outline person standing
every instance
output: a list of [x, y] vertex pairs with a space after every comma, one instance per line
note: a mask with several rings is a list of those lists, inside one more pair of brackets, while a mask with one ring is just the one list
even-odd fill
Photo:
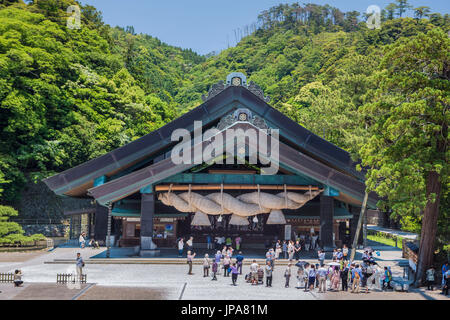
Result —
[[338, 254], [337, 249], [334, 249], [333, 252], [332, 257], [332, 261], [337, 261], [337, 252]]
[[239, 272], [238, 271], [238, 267], [237, 269], [236, 263], [233, 263], [231, 267], [232, 283], [232, 285], [236, 286], [236, 282], [238, 277]]
[[449, 263], [448, 261], [444, 263], [441, 270], [442, 274], [442, 281], [441, 283], [443, 287], [445, 284], [445, 273], [450, 269], [449, 267]]
[[316, 248], [317, 243], [318, 235], [317, 235], [314, 233], [312, 233], [311, 238], [311, 250], [315, 250]]
[[385, 284], [387, 284], [386, 290], [387, 289], [392, 289], [392, 286], [391, 288], [390, 283], [392, 279], [392, 275], [390, 271], [387, 267], [384, 267], [384, 272], [383, 287], [383, 291], [385, 288]]
[[178, 257], [182, 257], [184, 248], [184, 239], [181, 237], [178, 242]]
[[292, 261], [294, 257], [294, 253], [295, 251], [294, 246], [292, 241], [289, 241], [288, 251], [289, 257], [289, 261]]
[[227, 254], [230, 258], [230, 260], [233, 254], [234, 250], [232, 247], [233, 246], [229, 246], [227, 250]]
[[296, 241], [295, 246], [294, 244], [295, 255], [295, 259], [298, 260], [300, 259], [300, 255], [301, 245], [299, 241]]
[[340, 248], [338, 248], [337, 251], [337, 259], [338, 261], [342, 261], [344, 257], [342, 252]]
[[445, 280], [444, 285], [442, 289], [442, 294], [446, 295], [447, 296], [449, 291], [450, 281], [450, 269], [445, 272], [443, 276]]
[[236, 250], [240, 251], [238, 250], [240, 250], [241, 242], [242, 240], [240, 236], [238, 235], [235, 239], [235, 244]]
[[435, 271], [433, 267], [434, 266], [430, 266], [430, 268], [426, 271], [427, 289], [433, 291], [433, 287], [435, 279]]
[[286, 268], [284, 276], [286, 281], [285, 284], [285, 288], [288, 288], [289, 286], [291, 274], [291, 265], [289, 262]]
[[250, 271], [251, 281], [252, 285], [257, 285], [258, 283], [258, 269], [259, 267], [255, 260], [253, 260], [251, 265], [250, 266]]
[[227, 247], [228, 246], [224, 245], [222, 251], [222, 255], [224, 258], [227, 254]]
[[311, 244], [311, 237], [307, 234], [305, 237], [305, 250], [308, 251], [310, 250]]
[[207, 254], [205, 254], [203, 262], [203, 265], [204, 277], [208, 277], [209, 275], [209, 270], [211, 263], [209, 257], [209, 255]]
[[300, 266], [299, 265], [297, 272], [297, 284], [296, 288], [299, 289], [301, 288], [301, 285], [304, 280], [304, 268]]
[[282, 245], [283, 259], [287, 259], [287, 252], [288, 248], [287, 250], [288, 246], [286, 240], [284, 240]]
[[242, 271], [244, 256], [243, 256], [241, 251], [239, 251], [238, 255], [236, 256], [236, 260], [238, 271], [239, 269], [239, 274], [242, 275]]
[[348, 291], [348, 276], [349, 270], [348, 265], [346, 262], [346, 260], [344, 260], [344, 265], [343, 263], [342, 269], [340, 274], [342, 286], [342, 291]]
[[192, 271], [192, 267], [193, 259], [194, 259], [196, 254], [195, 253], [191, 254], [191, 251], [187, 251], [187, 263], [189, 266], [189, 268], [188, 275], [192, 275], [193, 274]]
[[346, 260], [348, 259], [348, 248], [346, 244], [344, 244], [343, 247], [342, 251], [343, 255], [343, 259]]
[[217, 251], [216, 255], [215, 256], [215, 262], [218, 264], [220, 264], [222, 257], [223, 257], [220, 251]]
[[82, 247], [82, 250], [85, 246], [85, 238], [83, 237], [83, 233], [81, 233], [79, 237], [79, 245], [81, 249]]
[[189, 251], [193, 251], [193, 237], [191, 236], [188, 240], [187, 242], [186, 240], [187, 250]]
[[318, 251], [318, 256], [319, 264], [320, 266], [324, 265], [325, 257], [325, 252], [321, 250]]
[[335, 268], [332, 275], [331, 280], [331, 289], [337, 291], [339, 290], [338, 285], [339, 287], [340, 275], [340, 271], [338, 267], [335, 267]]
[[280, 256], [280, 254], [282, 251], [281, 241], [279, 239], [276, 243], [275, 250], [275, 259], [278, 260]]
[[270, 261], [267, 261], [265, 268], [266, 282], [266, 287], [272, 287], [272, 281], [273, 269], [271, 264]]
[[224, 257], [223, 261], [224, 273], [224, 277], [228, 277], [229, 275], [231, 261], [230, 257], [226, 254]]
[[316, 272], [315, 267], [312, 263], [308, 272], [308, 284], [309, 290], [313, 290], [314, 288], [315, 283], [316, 279]]
[[208, 234], [206, 237], [207, 245], [207, 249], [209, 250], [213, 248], [212, 239], [210, 235]]
[[354, 293], [359, 293], [360, 283], [361, 277], [362, 279], [362, 275], [361, 268], [360, 270], [358, 263], [352, 271], [352, 276], [353, 280], [352, 284], [352, 288], [351, 292]]
[[82, 270], [85, 265], [83, 258], [82, 258], [80, 253], [77, 253], [76, 263], [76, 267], [77, 277], [79, 280], [81, 284], [82, 280], [82, 274], [83, 276]]
[[226, 246], [229, 247], [232, 245], [232, 240], [230, 236], [228, 236], [225, 241]]
[[316, 273], [319, 280], [319, 293], [325, 293], [327, 289], [326, 288], [326, 281], [328, 272], [324, 265], [321, 265], [319, 269], [317, 271], [317, 273]]
[[[216, 275], [218, 271], [218, 262], [215, 260], [212, 265], [212, 273], [213, 275], [212, 280], [218, 281], [217, 280], [217, 279]], [[220, 258], [219, 261], [220, 263]]]

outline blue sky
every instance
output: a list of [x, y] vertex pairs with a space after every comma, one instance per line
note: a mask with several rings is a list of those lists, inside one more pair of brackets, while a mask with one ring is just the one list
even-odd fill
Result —
[[[309, 2], [319, 4], [328, 4], [346, 11], [356, 10], [363, 13], [369, 5], [377, 5], [383, 8], [394, 0], [322, 0], [305, 1], [255, 0], [81, 0], [81, 4], [89, 4], [94, 6], [103, 13], [104, 22], [113, 26], [133, 26], [136, 33], [144, 33], [154, 36], [171, 45], [192, 49], [202, 55], [214, 51], [219, 51], [235, 43], [234, 29], [241, 28], [256, 21], [258, 13], [280, 3]], [[433, 12], [450, 13], [450, 1], [408, 0], [414, 7], [423, 6], [429, 6]]]

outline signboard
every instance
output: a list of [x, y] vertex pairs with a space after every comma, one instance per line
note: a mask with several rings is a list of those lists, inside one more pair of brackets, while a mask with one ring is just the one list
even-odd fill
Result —
[[291, 240], [291, 225], [287, 224], [285, 226], [284, 239], [287, 240]]
[[126, 218], [126, 221], [131, 222], [140, 222], [140, 218]]

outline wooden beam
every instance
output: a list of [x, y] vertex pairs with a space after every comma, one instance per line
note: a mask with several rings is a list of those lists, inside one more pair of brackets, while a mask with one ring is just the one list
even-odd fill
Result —
[[[255, 185], [231, 184], [224, 184], [223, 187], [224, 190], [240, 190], [244, 189], [249, 190], [257, 190], [259, 186]], [[191, 190], [221, 190], [221, 184], [209, 184], [207, 185], [191, 185]], [[311, 190], [315, 191], [320, 189], [317, 187], [313, 186], [287, 185], [286, 188], [288, 190]], [[260, 190], [284, 190], [284, 185], [259, 185]], [[171, 190], [174, 191], [185, 191], [189, 190], [189, 185], [172, 185]], [[168, 191], [171, 185], [158, 185], [155, 187], [155, 191]]]

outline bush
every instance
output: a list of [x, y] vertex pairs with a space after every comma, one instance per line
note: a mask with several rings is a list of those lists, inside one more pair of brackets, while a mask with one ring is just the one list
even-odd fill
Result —
[[28, 236], [25, 236], [22, 228], [19, 224], [15, 222], [9, 221], [10, 217], [17, 216], [18, 212], [14, 208], [7, 206], [0, 205], [0, 246], [9, 246], [13, 245], [18, 246], [34, 245], [36, 241], [38, 241], [46, 239], [44, 235], [40, 234], [36, 234]]

